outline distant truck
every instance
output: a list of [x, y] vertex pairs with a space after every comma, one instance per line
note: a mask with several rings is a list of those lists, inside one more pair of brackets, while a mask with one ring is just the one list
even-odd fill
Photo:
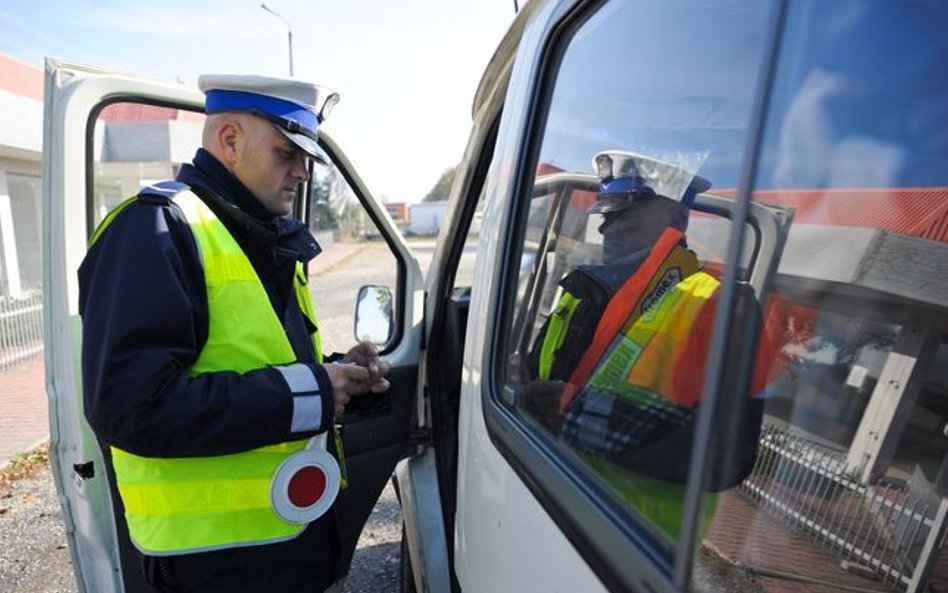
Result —
[[408, 236], [436, 236], [441, 228], [444, 218], [448, 201], [442, 201], [440, 202], [423, 202], [409, 205], [408, 222], [405, 232]]

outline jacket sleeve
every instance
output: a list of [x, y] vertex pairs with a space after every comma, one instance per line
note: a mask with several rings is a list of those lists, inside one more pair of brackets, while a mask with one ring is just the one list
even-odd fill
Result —
[[91, 248], [79, 270], [80, 308], [83, 324], [82, 367], [85, 415], [98, 437], [106, 443], [142, 456], [169, 457], [215, 455], [232, 453], [289, 440], [305, 438], [329, 428], [333, 417], [333, 389], [324, 368], [314, 363], [270, 367], [241, 374], [234, 372], [212, 372], [190, 378], [188, 369], [197, 358], [208, 336], [208, 307], [202, 266], [194, 237], [176, 206], [139, 201], [122, 211]]

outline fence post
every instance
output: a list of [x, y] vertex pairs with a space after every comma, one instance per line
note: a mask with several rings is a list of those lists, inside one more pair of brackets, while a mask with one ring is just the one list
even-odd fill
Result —
[[924, 545], [907, 588], [907, 593], [916, 593], [923, 588], [936, 562], [941, 542], [946, 530], [946, 516], [948, 516], [948, 499], [942, 498], [937, 510]]
[[0, 297], [0, 373], [5, 372], [18, 365], [38, 357], [43, 351], [43, 346], [42, 289], [24, 295], [20, 298]]

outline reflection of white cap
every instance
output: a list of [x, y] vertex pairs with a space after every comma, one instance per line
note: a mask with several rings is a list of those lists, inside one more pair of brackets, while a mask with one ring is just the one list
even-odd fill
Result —
[[206, 94], [206, 114], [225, 112], [248, 112], [271, 121], [279, 131], [303, 150], [314, 157], [321, 158], [322, 151], [318, 148], [317, 139], [318, 127], [339, 100], [339, 94], [328, 88], [298, 80], [249, 75], [202, 75], [198, 81], [199, 89]]
[[682, 167], [648, 156], [621, 150], [610, 150], [597, 153], [592, 163], [600, 180], [600, 188], [596, 203], [589, 209], [590, 213], [622, 210], [637, 199], [642, 199], [650, 195], [656, 195], [679, 201], [708, 189], [712, 185], [709, 181]]

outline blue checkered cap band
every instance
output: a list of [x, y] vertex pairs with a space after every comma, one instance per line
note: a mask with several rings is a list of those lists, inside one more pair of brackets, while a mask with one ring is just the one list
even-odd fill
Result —
[[292, 102], [277, 98], [243, 91], [217, 90], [210, 90], [206, 96], [205, 110], [208, 114], [239, 111], [255, 113], [266, 117], [280, 124], [285, 125], [292, 131], [299, 133], [307, 133], [316, 137], [320, 120], [317, 114], [304, 107]]
[[330, 89], [298, 80], [246, 75], [204, 75], [199, 78], [198, 86], [206, 95], [205, 111], [209, 114], [228, 112], [248, 112], [265, 118], [274, 123], [285, 136], [311, 155], [317, 156], [321, 153], [316, 142], [319, 125], [325, 120], [332, 108], [339, 101], [339, 95]]

